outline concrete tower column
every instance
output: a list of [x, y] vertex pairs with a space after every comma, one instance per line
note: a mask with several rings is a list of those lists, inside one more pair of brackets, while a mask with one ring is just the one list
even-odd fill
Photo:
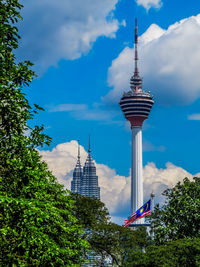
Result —
[[139, 209], [143, 204], [143, 176], [142, 155], [142, 127], [140, 126], [132, 126], [132, 158], [131, 179], [131, 213], [132, 213]]

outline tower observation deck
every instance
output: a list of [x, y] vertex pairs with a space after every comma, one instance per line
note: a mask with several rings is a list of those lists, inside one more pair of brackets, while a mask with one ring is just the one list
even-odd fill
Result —
[[131, 77], [130, 82], [130, 86], [131, 90], [128, 92], [123, 94], [123, 95], [119, 103], [123, 113], [124, 113], [125, 118], [131, 123], [131, 126], [142, 126], [143, 123], [145, 119], [147, 119], [151, 109], [154, 102], [152, 97], [149, 92], [147, 92], [143, 91], [142, 86], [142, 79], [139, 75], [138, 66], [138, 53], [137, 49], [138, 41], [138, 33], [137, 20], [136, 18], [135, 27], [135, 66], [134, 75]]
[[131, 213], [135, 212], [138, 209], [143, 205], [143, 190], [142, 159], [142, 127], [144, 120], [148, 118], [149, 114], [154, 103], [153, 97], [149, 92], [145, 92], [142, 88], [142, 79], [139, 75], [138, 66], [138, 52], [137, 48], [138, 44], [138, 35], [137, 18], [135, 24], [135, 66], [134, 73], [130, 80], [130, 86], [131, 90], [124, 93], [119, 103], [122, 111], [125, 117], [130, 123], [132, 131], [132, 155], [131, 178]]

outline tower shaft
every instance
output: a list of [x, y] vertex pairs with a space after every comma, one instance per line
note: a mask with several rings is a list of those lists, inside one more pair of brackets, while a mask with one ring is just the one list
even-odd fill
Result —
[[143, 204], [143, 180], [142, 167], [143, 169], [142, 162], [142, 127], [140, 126], [132, 126], [132, 156], [131, 181], [131, 214], [133, 213], [140, 208]]

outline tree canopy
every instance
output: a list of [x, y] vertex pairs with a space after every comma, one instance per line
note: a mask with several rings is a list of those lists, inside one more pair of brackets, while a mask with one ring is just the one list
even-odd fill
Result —
[[99, 200], [95, 198], [88, 197], [84, 197], [77, 194], [73, 194], [73, 197], [76, 203], [75, 215], [85, 230], [85, 234], [82, 236], [90, 243], [90, 248], [94, 254], [101, 256], [102, 259], [105, 259], [109, 257], [112, 261], [113, 266], [125, 266], [126, 258], [134, 251], [139, 251], [146, 247], [149, 242], [149, 238], [145, 228], [141, 227], [134, 231], [128, 228], [125, 228], [119, 225], [115, 224], [110, 221], [110, 217], [107, 209], [104, 204]]
[[155, 240], [156, 244], [161, 244], [166, 241], [171, 241], [179, 239], [190, 238], [200, 238], [200, 214], [199, 210], [200, 206], [200, 178], [194, 177], [191, 182], [188, 178], [184, 178], [183, 183], [178, 182], [172, 189], [168, 189], [163, 192], [163, 194], [166, 198], [166, 202], [161, 208], [158, 206], [155, 207], [155, 211], [152, 217], [152, 225], [154, 229], [155, 236]]
[[132, 252], [127, 255], [124, 266], [142, 266], [147, 267], [156, 266], [154, 267], [169, 266], [200, 266], [200, 215], [199, 211], [200, 203], [200, 178], [194, 177], [192, 181], [187, 178], [183, 179], [183, 183], [179, 182], [172, 188], [164, 191], [162, 195], [166, 196], [166, 201], [164, 205], [160, 207], [157, 205], [153, 214], [151, 217], [152, 230], [154, 233], [153, 238], [150, 243], [146, 246], [145, 250], [132, 250]]
[[9, 266], [13, 265], [22, 266], [72, 266], [78, 264], [82, 261], [82, 256], [84, 251], [87, 247], [87, 242], [81, 239], [83, 232], [76, 219], [73, 213], [74, 202], [68, 192], [58, 183], [56, 179], [48, 169], [46, 163], [42, 161], [36, 148], [45, 144], [49, 144], [50, 138], [42, 132], [44, 126], [29, 127], [28, 122], [41, 108], [36, 104], [32, 109], [23, 91], [24, 86], [29, 86], [34, 76], [34, 72], [30, 68], [32, 64], [28, 61], [17, 63], [14, 51], [17, 49], [19, 36], [16, 24], [21, 17], [19, 12], [22, 7], [17, 0], [0, 0], [0, 110], [0, 262], [2, 266]]
[[163, 267], [174, 266], [187, 267], [194, 266], [192, 267], [200, 266], [200, 238], [187, 238], [185, 239], [181, 239], [174, 241], [167, 242], [162, 245], [152, 245], [147, 247], [145, 251], [132, 251], [132, 254], [129, 254], [128, 258], [127, 258], [124, 266], [131, 267], [131, 266], [146, 267]]

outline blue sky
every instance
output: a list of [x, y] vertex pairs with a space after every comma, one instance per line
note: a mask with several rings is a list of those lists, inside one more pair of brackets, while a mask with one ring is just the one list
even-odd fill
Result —
[[[143, 164], [146, 168], [144, 172], [152, 188], [160, 194], [161, 189], [171, 186], [186, 175], [193, 175], [199, 173], [200, 127], [200, 81], [199, 77], [200, 61], [200, 50], [199, 46], [200, 36], [200, 10], [198, 1], [164, 0], [84, 0], [63, 0], [57, 1], [47, 0], [20, 1], [25, 5], [22, 14], [24, 20], [19, 25], [21, 40], [17, 55], [19, 59], [30, 59], [34, 64], [38, 76], [25, 91], [31, 103], [37, 103], [46, 109], [30, 124], [44, 124], [46, 133], [53, 138], [50, 148], [46, 148], [41, 152], [58, 178], [69, 186], [69, 182], [72, 168], [76, 161], [76, 143], [71, 140], [80, 140], [80, 144], [87, 150], [89, 133], [92, 140], [92, 154], [99, 167], [99, 171], [107, 180], [101, 180], [114, 184], [120, 176], [128, 179], [130, 169], [131, 131], [119, 108], [118, 101], [123, 92], [129, 90], [129, 81], [133, 68], [133, 53], [134, 19], [138, 17], [139, 35], [139, 43], [140, 73], [144, 80], [144, 90], [151, 90], [154, 96], [155, 104], [150, 115], [143, 128]], [[117, 217], [124, 216], [129, 210], [128, 192], [127, 200], [123, 205], [110, 208], [111, 213]], [[62, 148], [71, 160], [62, 171], [59, 162]], [[110, 196], [106, 190], [104, 196], [105, 202], [109, 206]], [[113, 187], [113, 194], [118, 193], [121, 197], [125, 191], [116, 192]], [[153, 186], [155, 180], [159, 183], [159, 187]], [[53, 163], [49, 158], [53, 158], [58, 164]], [[62, 164], [65, 164], [65, 158], [62, 158]], [[100, 167], [105, 171], [101, 173]]]

